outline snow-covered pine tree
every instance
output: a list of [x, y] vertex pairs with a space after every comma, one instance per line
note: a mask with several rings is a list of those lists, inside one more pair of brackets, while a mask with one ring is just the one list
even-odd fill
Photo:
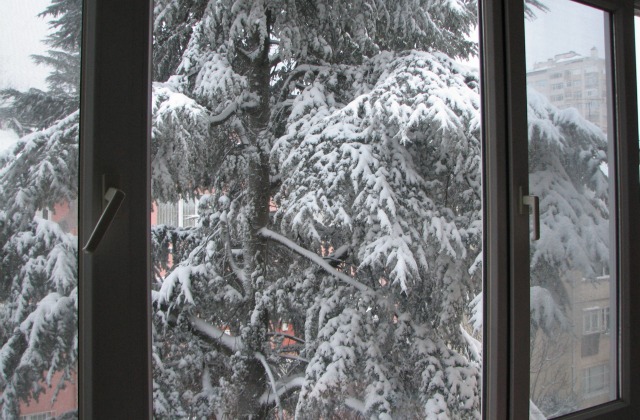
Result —
[[52, 30], [46, 41], [52, 49], [45, 55], [34, 57], [35, 62], [48, 64], [53, 69], [48, 79], [49, 88], [46, 92], [33, 89], [26, 92], [6, 90], [1, 93], [5, 100], [1, 115], [22, 137], [14, 148], [0, 156], [0, 313], [0, 364], [1, 418], [18, 418], [19, 401], [38, 397], [55, 372], [63, 372], [61, 385], [71, 378], [76, 365], [78, 352], [77, 311], [77, 238], [57, 224], [36, 216], [36, 210], [51, 209], [58, 203], [71, 202], [77, 198], [78, 166], [78, 123], [79, 55], [82, 1], [77, 0], [55, 0], [41, 15], [50, 19]]
[[541, 227], [541, 240], [531, 242], [531, 320], [530, 329], [532, 356], [532, 375], [541, 375], [539, 386], [532, 386], [532, 399], [545, 414], [555, 416], [577, 410], [577, 396], [566, 391], [572, 388], [572, 373], [561, 366], [564, 360], [561, 356], [573, 351], [576, 329], [572, 322], [572, 289], [585, 280], [594, 281], [604, 273], [609, 273], [609, 237], [610, 233], [609, 200], [610, 181], [603, 170], [607, 159], [607, 140], [601, 129], [583, 118], [575, 108], [561, 110], [550, 104], [546, 98], [530, 88], [528, 92], [529, 149], [530, 193], [540, 197]]
[[[199, 416], [269, 418], [285, 411], [303, 418], [328, 417], [426, 417], [477, 418], [480, 414], [480, 364], [460, 326], [468, 302], [481, 288], [480, 272], [469, 272], [481, 251], [480, 124], [477, 74], [453, 62], [452, 57], [466, 57], [477, 48], [467, 37], [476, 20], [476, 2], [396, 1], [316, 2], [290, 1], [221, 1], [209, 3], [193, 29], [180, 61], [170, 76], [154, 85], [153, 158], [153, 195], [163, 202], [208, 191], [200, 203], [200, 222], [194, 230], [174, 232], [164, 226], [153, 231], [159, 254], [169, 255], [168, 243], [174, 243], [173, 267], [154, 290], [154, 411], [158, 417]], [[156, 19], [156, 28], [170, 27], [181, 2], [170, 2]], [[291, 334], [280, 330], [281, 321], [292, 326]]]

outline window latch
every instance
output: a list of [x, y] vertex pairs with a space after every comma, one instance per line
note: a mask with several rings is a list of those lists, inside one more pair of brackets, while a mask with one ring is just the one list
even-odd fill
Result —
[[89, 239], [82, 250], [88, 253], [94, 253], [109, 227], [112, 223], [126, 195], [122, 190], [115, 188], [109, 188], [103, 196], [107, 203]]
[[521, 215], [525, 214], [524, 205], [530, 208], [533, 214], [533, 240], [540, 240], [540, 222], [539, 201], [539, 197], [534, 195], [523, 195], [521, 186], [520, 191], [520, 213]]

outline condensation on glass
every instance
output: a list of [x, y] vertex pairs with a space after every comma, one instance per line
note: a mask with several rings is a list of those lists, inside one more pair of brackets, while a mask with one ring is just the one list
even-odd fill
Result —
[[529, 193], [540, 198], [541, 239], [531, 241], [530, 266], [530, 397], [532, 418], [551, 418], [617, 399], [617, 353], [615, 224], [613, 138], [612, 90], [610, 78], [611, 61], [609, 13], [575, 2], [560, 0], [546, 3], [546, 9], [535, 9], [525, 22], [526, 34], [529, 164]]
[[153, 314], [154, 416], [161, 418], [477, 418], [481, 416], [482, 328], [482, 216], [480, 92], [476, 34], [477, 11], [473, 2], [435, 2], [427, 12], [413, 1], [269, 2], [179, 2], [158, 0], [154, 12], [152, 171]]
[[78, 280], [77, 269], [78, 231], [79, 101], [81, 16], [81, 2], [62, 0], [53, 3], [47, 0], [29, 2], [6, 0], [0, 4], [0, 418], [14, 419], [77, 418], [78, 398]]

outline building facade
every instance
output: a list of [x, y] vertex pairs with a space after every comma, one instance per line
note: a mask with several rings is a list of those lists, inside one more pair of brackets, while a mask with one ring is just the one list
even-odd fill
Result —
[[556, 55], [546, 61], [533, 64], [533, 69], [527, 73], [527, 85], [546, 97], [554, 105], [561, 109], [572, 108], [576, 109], [584, 118], [598, 126], [606, 135], [608, 126], [607, 119], [607, 97], [606, 64], [605, 59], [600, 57], [598, 51], [595, 47], [590, 50], [590, 56], [584, 56], [572, 51]]

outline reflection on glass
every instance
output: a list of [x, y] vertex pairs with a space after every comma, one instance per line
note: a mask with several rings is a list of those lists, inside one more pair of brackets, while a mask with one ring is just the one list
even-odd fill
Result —
[[77, 418], [78, 397], [77, 376], [78, 359], [77, 216], [79, 105], [81, 2], [68, 0], [27, 2], [6, 0], [0, 6], [0, 328], [0, 418]]
[[609, 159], [613, 140], [609, 129], [613, 117], [609, 111], [610, 86], [607, 79], [610, 60], [607, 42], [608, 13], [566, 0], [558, 0], [548, 5], [548, 10], [535, 10], [536, 17], [526, 21], [530, 193], [540, 198], [541, 239], [531, 242], [531, 273], [530, 378], [531, 418], [553, 417], [597, 405], [616, 398], [616, 292], [614, 247], [610, 246], [613, 226], [610, 176], [613, 164]]
[[480, 417], [482, 302], [481, 162], [478, 70], [454, 59], [471, 60], [477, 47], [467, 36], [477, 24], [474, 2], [437, 2], [426, 15], [413, 1], [232, 2], [224, 0], [210, 3], [157, 1], [155, 9], [152, 177], [154, 210], [152, 214], [155, 274], [153, 295], [154, 415], [160, 418], [396, 418], [476, 418]]

